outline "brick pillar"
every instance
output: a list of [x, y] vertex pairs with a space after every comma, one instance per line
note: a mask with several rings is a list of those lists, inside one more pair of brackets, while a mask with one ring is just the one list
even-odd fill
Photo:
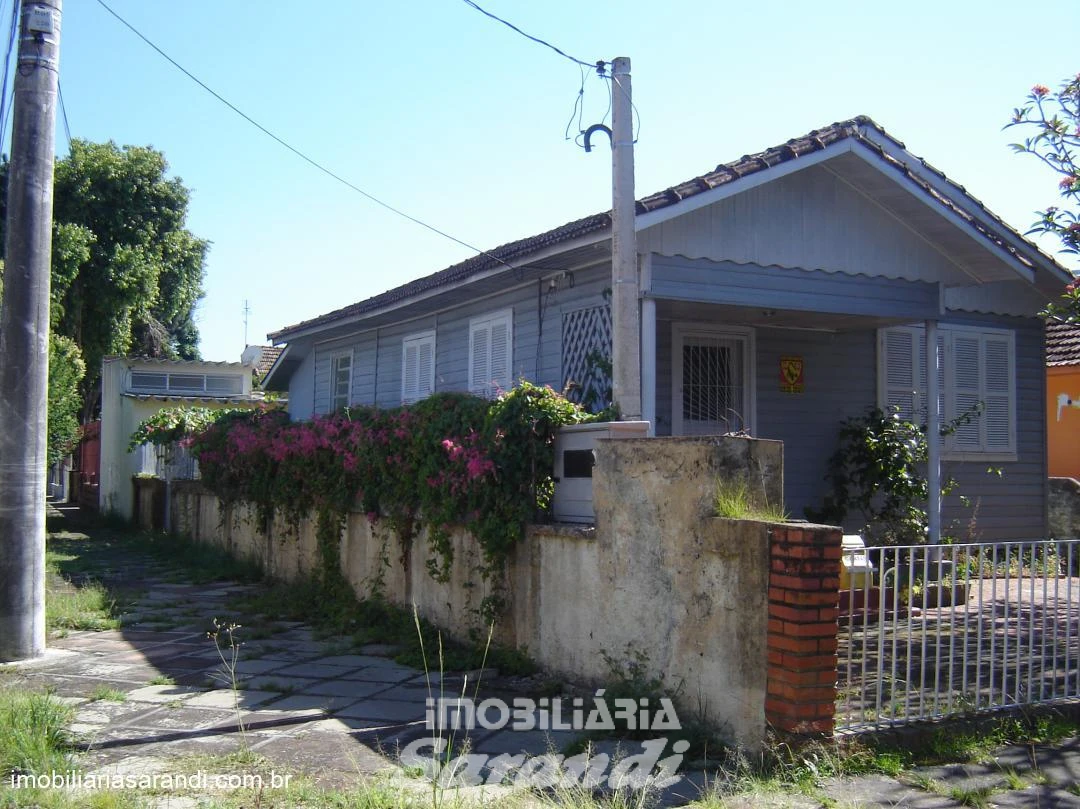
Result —
[[766, 720], [781, 731], [812, 735], [831, 734], [834, 725], [837, 673], [837, 646], [839, 603], [839, 582], [842, 532], [838, 527], [803, 525], [775, 525], [770, 528], [770, 562]]

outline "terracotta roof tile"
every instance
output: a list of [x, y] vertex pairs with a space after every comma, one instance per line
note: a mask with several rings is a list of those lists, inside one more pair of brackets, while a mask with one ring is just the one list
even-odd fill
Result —
[[1080, 325], [1048, 321], [1046, 329], [1046, 361], [1048, 366], [1080, 365]]
[[281, 347], [266, 346], [261, 346], [261, 351], [256, 366], [256, 371], [259, 379], [264, 378], [285, 348]]
[[[637, 200], [636, 212], [642, 214], [674, 205], [688, 198], [777, 165], [822, 150], [839, 141], [852, 138], [874, 150], [881, 159], [916, 184], [927, 194], [965, 220], [985, 238], [1030, 268], [1032, 261], [996, 235], [1003, 232], [1022, 241], [1022, 236], [939, 170], [920, 158], [915, 158], [921, 167], [975, 203], [981, 219], [958, 207], [900, 161], [888, 154], [882, 146], [863, 134], [863, 129], [872, 129], [881, 137], [904, 150], [905, 146], [867, 116], [858, 116], [811, 132], [760, 152], [718, 166], [712, 171]], [[573, 221], [537, 235], [505, 244], [465, 261], [354, 304], [287, 327], [267, 335], [272, 342], [283, 342], [296, 332], [372, 311], [430, 290], [465, 280], [474, 275], [526, 257], [537, 251], [611, 228], [611, 213], [607, 211]], [[1029, 250], [1051, 266], [1057, 263], [1033, 244], [1026, 243]]]

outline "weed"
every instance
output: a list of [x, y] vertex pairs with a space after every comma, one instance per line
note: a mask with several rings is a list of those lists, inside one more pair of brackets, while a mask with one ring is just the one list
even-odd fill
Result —
[[748, 482], [742, 478], [717, 478], [714, 496], [714, 505], [717, 516], [734, 519], [748, 519], [772, 522], [785, 522], [788, 516], [782, 507], [769, 503], [766, 497], [762, 497], [760, 502], [752, 493]]
[[954, 800], [964, 806], [973, 807], [973, 809], [985, 809], [990, 806], [990, 797], [995, 791], [992, 787], [984, 786], [985, 787], [972, 788], [956, 787], [950, 788], [946, 794]]
[[93, 702], [97, 701], [124, 702], [127, 698], [127, 694], [123, 691], [103, 684], [95, 688], [88, 697], [88, 701]]
[[67, 727], [73, 713], [71, 708], [48, 694], [11, 690], [0, 693], [0, 772], [12, 772], [38, 774], [66, 769], [73, 746]]
[[163, 674], [159, 674], [149, 680], [148, 684], [152, 686], [158, 686], [175, 685], [176, 681], [173, 677]]
[[[236, 637], [236, 632], [241, 628], [239, 624], [229, 623], [220, 623], [217, 618], [213, 618], [213, 630], [207, 634], [213, 641], [219, 656], [223, 664], [228, 681], [233, 694], [234, 708], [237, 721], [237, 727], [246, 746], [246, 735], [240, 703], [240, 693], [241, 687], [237, 673], [240, 645]], [[223, 639], [226, 644], [223, 648]]]

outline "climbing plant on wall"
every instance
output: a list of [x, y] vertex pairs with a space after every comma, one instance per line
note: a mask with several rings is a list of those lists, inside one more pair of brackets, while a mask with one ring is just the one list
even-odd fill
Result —
[[290, 422], [282, 411], [228, 412], [203, 420], [201, 415], [159, 417], [160, 424], [140, 426], [132, 440], [150, 440], [159, 435], [177, 438], [176, 424], [195, 424], [185, 439], [199, 462], [203, 484], [226, 504], [244, 501], [254, 504], [264, 522], [279, 513], [294, 522], [312, 511], [318, 515], [318, 531], [326, 576], [337, 570], [337, 541], [348, 512], [359, 508], [373, 522], [386, 519], [405, 545], [425, 527], [432, 554], [427, 566], [437, 579], [447, 579], [453, 559], [451, 526], [463, 525], [481, 546], [484, 576], [497, 572], [532, 520], [549, 507], [553, 489], [554, 440], [558, 427], [596, 418], [547, 387], [523, 382], [493, 401], [462, 393], [437, 393], [411, 406], [392, 409], [356, 407], [303, 422]]

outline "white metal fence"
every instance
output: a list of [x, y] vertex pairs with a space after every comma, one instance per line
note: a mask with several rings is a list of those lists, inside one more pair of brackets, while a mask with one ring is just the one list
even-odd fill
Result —
[[853, 730], [898, 725], [922, 720], [1073, 699], [1080, 695], [1080, 540], [868, 548], [863, 555], [844, 549], [848, 571], [841, 583], [836, 729]]

